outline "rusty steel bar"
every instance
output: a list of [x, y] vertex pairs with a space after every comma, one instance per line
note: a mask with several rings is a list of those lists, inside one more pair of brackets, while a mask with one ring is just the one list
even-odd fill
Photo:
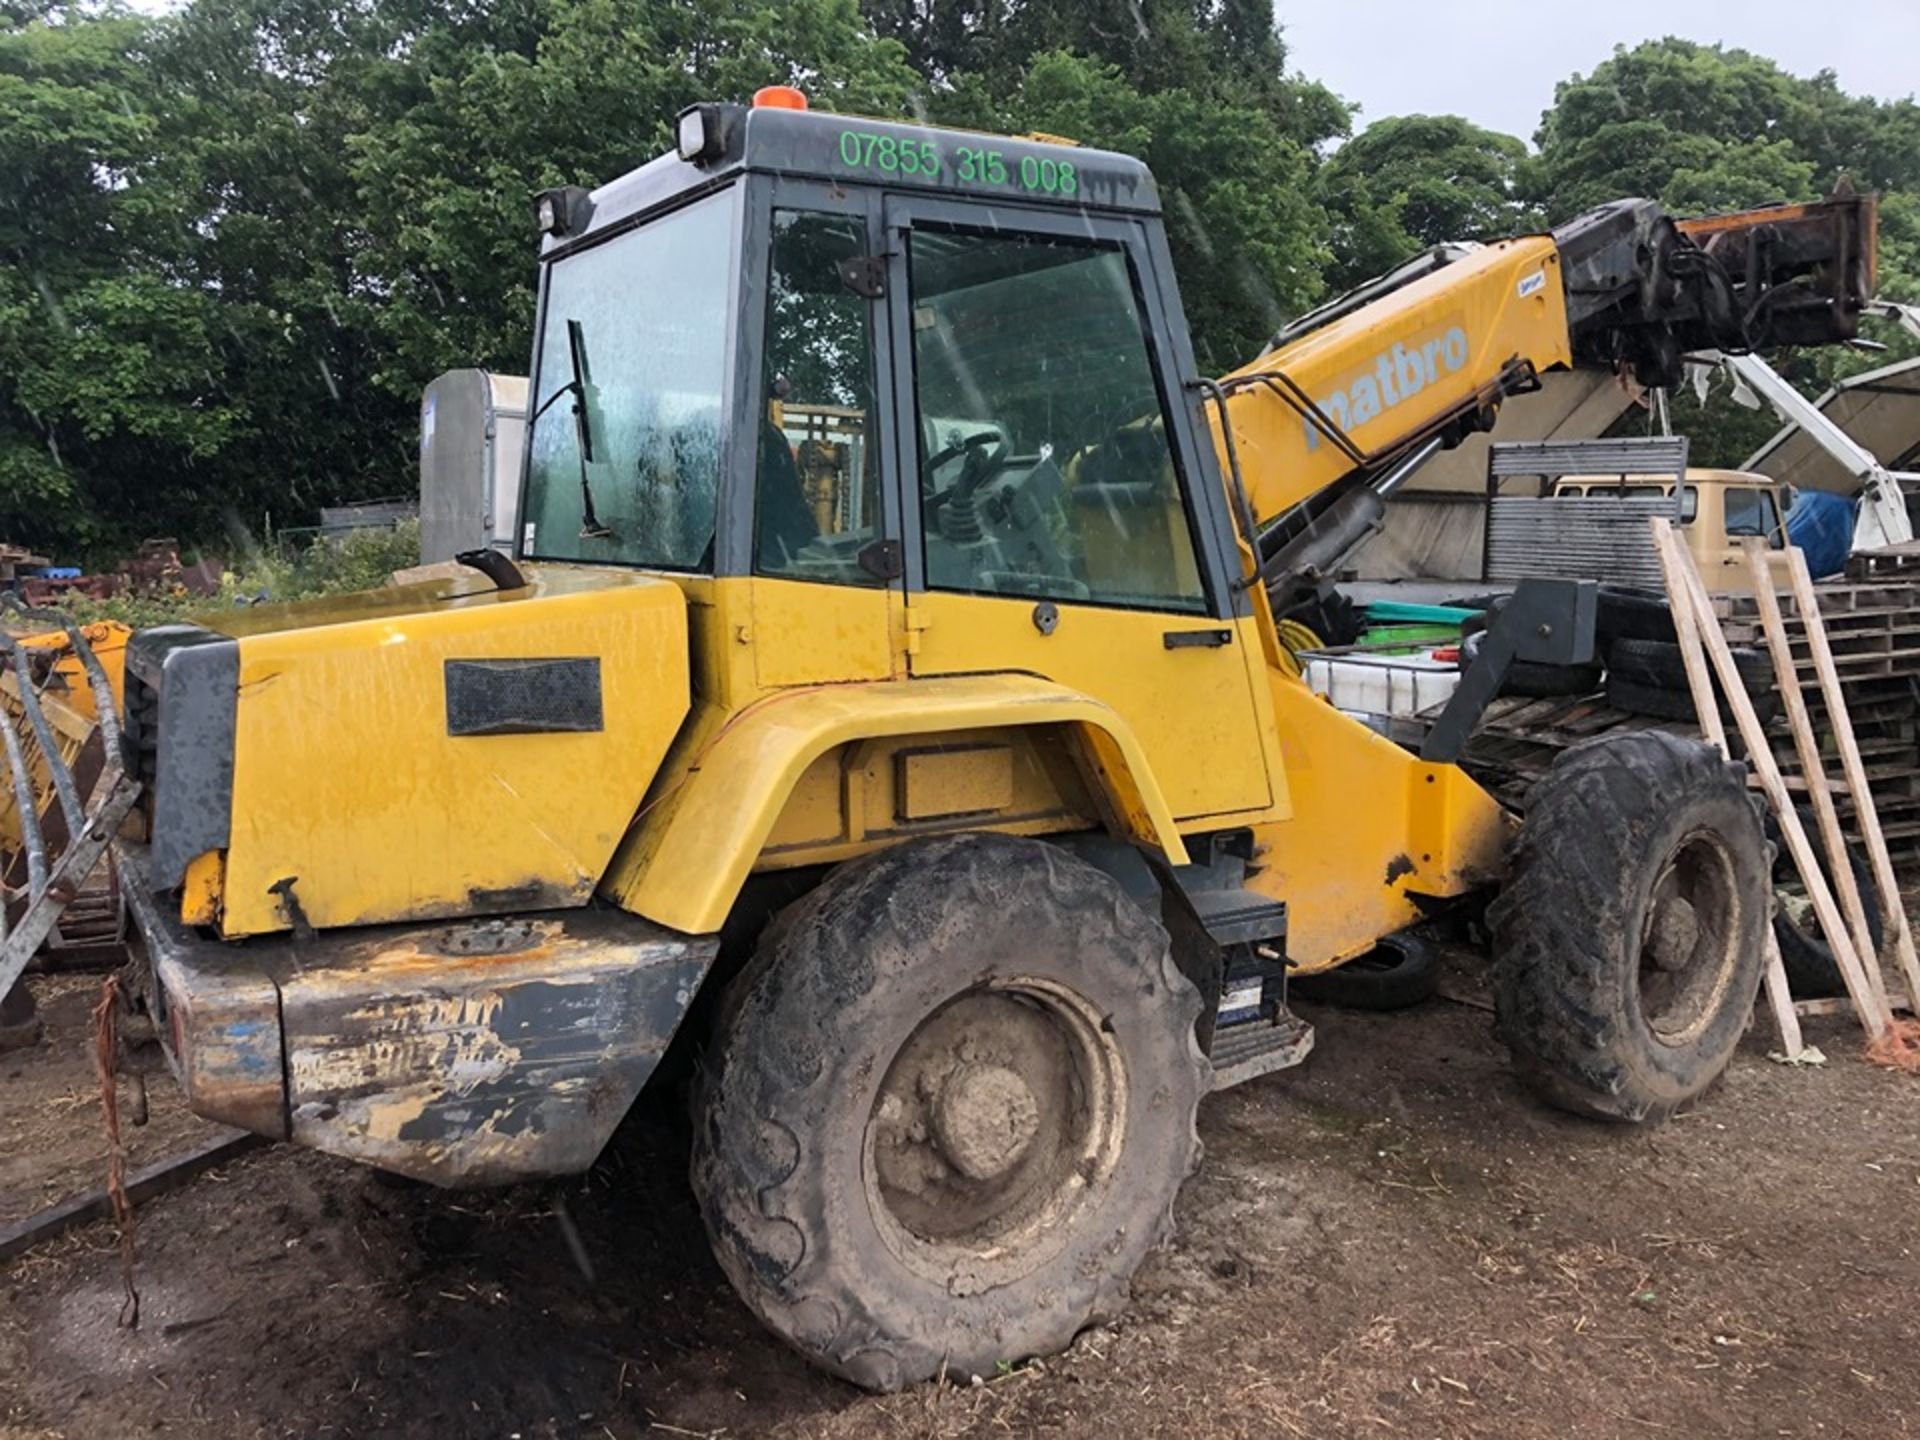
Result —
[[[207, 1169], [235, 1158], [265, 1143], [259, 1136], [239, 1130], [221, 1126], [211, 1137], [128, 1176], [124, 1191], [133, 1201], [144, 1201], [176, 1188]], [[4, 1263], [64, 1231], [111, 1214], [111, 1203], [105, 1188], [90, 1190], [8, 1226], [0, 1227], [0, 1263]]]
[[79, 796], [72, 772], [61, 758], [57, 740], [40, 704], [38, 693], [32, 679], [26, 652], [15, 636], [4, 636], [5, 647], [12, 659], [18, 682], [19, 698], [48, 766], [49, 772], [70, 836], [78, 836], [85, 825], [85, 808]]
[[[11, 723], [0, 717], [0, 739], [4, 744], [21, 831], [29, 878], [29, 902], [37, 901], [46, 888], [48, 867], [45, 839], [37, 811], [37, 803], [20, 740]], [[0, 939], [4, 939], [6, 926], [4, 906], [0, 906]]]

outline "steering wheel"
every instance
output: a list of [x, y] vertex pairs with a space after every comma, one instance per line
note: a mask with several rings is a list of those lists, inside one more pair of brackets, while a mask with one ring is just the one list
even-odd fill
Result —
[[[1004, 467], [1008, 456], [1008, 444], [997, 431], [981, 431], [949, 445], [929, 457], [923, 464], [923, 481], [930, 482], [938, 468], [963, 454], [968, 458], [955, 484], [946, 490], [932, 493], [928, 498], [927, 509], [932, 512], [959, 491], [976, 489]], [[998, 444], [998, 451], [982, 461], [975, 460], [982, 449], [989, 444]]]

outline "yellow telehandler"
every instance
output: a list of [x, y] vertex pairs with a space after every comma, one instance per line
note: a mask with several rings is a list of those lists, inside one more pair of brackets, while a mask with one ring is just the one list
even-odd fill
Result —
[[[1648, 733], [1570, 752], [1516, 819], [1452, 763], [1510, 663], [1584, 663], [1611, 603], [1588, 583], [1522, 583], [1419, 754], [1344, 716], [1298, 681], [1276, 624], [1329, 609], [1326, 578], [1414, 463], [1477, 429], [1544, 372], [1588, 364], [1670, 384], [1685, 353], [1843, 340], [1874, 287], [1871, 197], [1685, 224], [1628, 200], [1549, 233], [1433, 255], [1300, 321], [1248, 366], [1215, 382], [1197, 374], [1151, 175], [1135, 159], [1073, 146], [815, 113], [785, 91], [681, 114], [676, 150], [604, 186], [541, 195], [539, 304], [517, 546], [467, 555], [459, 576], [312, 603], [231, 610], [133, 636], [106, 778], [140, 797], [126, 826], [99, 796], [72, 833], [114, 844], [145, 1008], [197, 1113], [448, 1187], [583, 1171], [672, 1048], [698, 1090], [692, 1181], [721, 1264], [755, 1314], [816, 1364], [873, 1388], [1050, 1352], [1119, 1307], [1197, 1157], [1195, 1110], [1207, 1091], [1299, 1062], [1313, 1033], [1287, 1006], [1288, 981], [1362, 958], [1459, 902], [1491, 894], [1500, 1024], [1521, 1075], [1553, 1104], [1627, 1121], [1668, 1114], [1715, 1079], [1752, 1009], [1769, 909], [1766, 842], [1740, 773], [1703, 747]], [[50, 905], [44, 835], [39, 870], [12, 872], [16, 911]]]

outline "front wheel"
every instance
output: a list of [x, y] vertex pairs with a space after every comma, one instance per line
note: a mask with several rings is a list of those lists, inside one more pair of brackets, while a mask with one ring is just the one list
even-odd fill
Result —
[[1166, 932], [1104, 875], [1045, 842], [972, 834], [909, 844], [845, 866], [777, 919], [726, 1000], [699, 1104], [691, 1176], [719, 1262], [760, 1320], [818, 1365], [869, 1388], [890, 1389], [938, 1374], [992, 1374], [998, 1364], [1062, 1349], [1080, 1329], [1118, 1313], [1133, 1271], [1170, 1228], [1172, 1200], [1197, 1157], [1195, 1113], [1212, 1075], [1193, 1038], [1201, 998], [1174, 965]]
[[1565, 751], [1531, 795], [1507, 885], [1490, 910], [1498, 1023], [1522, 1078], [1548, 1102], [1577, 1113], [1627, 1122], [1662, 1118], [1704, 1091], [1724, 1071], [1751, 1013], [1762, 975], [1770, 905], [1769, 852], [1759, 813], [1744, 784], [1744, 771], [1708, 747], [1657, 730], [1603, 736]]

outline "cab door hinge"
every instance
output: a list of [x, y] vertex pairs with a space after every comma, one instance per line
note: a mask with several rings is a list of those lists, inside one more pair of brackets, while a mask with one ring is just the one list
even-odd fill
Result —
[[844, 287], [862, 298], [873, 300], [885, 297], [888, 253], [874, 255], [856, 256], [842, 259], [836, 262], [837, 272]]
[[903, 607], [902, 620], [905, 653], [910, 657], [920, 654], [922, 636], [931, 626], [932, 620], [924, 604], [916, 604], [910, 598]]

